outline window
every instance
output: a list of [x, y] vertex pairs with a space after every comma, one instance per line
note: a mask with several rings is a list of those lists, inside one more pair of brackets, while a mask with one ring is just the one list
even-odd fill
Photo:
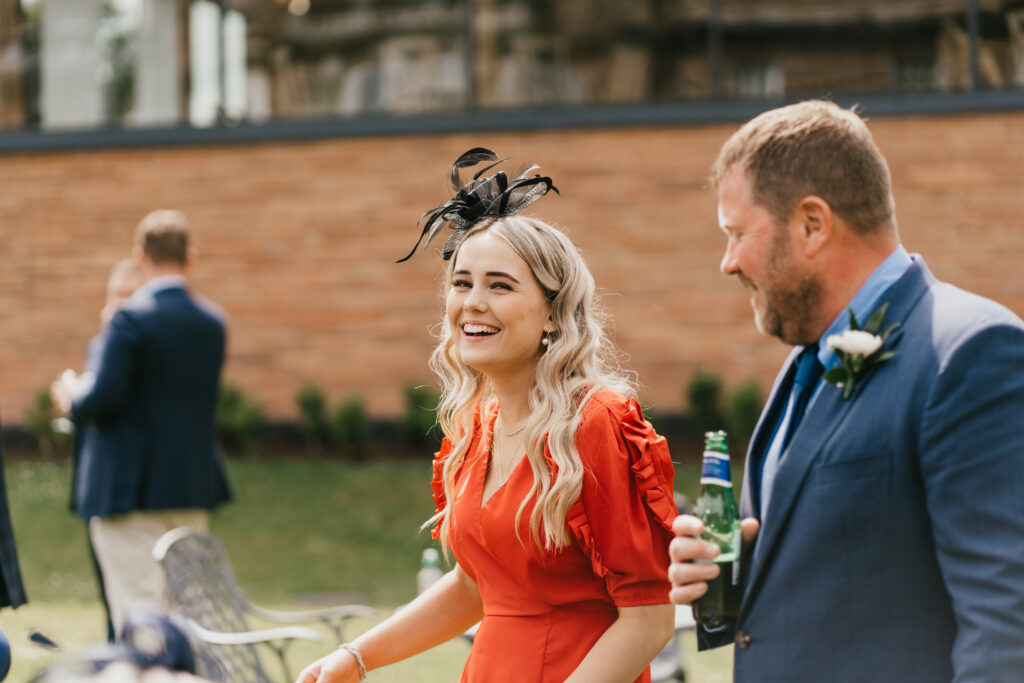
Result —
[[785, 95], [785, 76], [783, 70], [778, 64], [768, 61], [744, 61], [737, 64], [736, 75], [736, 96], [745, 99], [765, 99], [780, 98]]

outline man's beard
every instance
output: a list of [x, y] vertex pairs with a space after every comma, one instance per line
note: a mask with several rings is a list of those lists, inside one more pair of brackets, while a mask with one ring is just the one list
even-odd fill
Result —
[[765, 307], [761, 316], [756, 316], [759, 328], [763, 333], [777, 337], [789, 345], [806, 345], [818, 342], [813, 330], [814, 324], [813, 315], [821, 298], [821, 287], [817, 277], [810, 275], [783, 290], [777, 289], [765, 294]]
[[764, 300], [763, 313], [754, 317], [760, 332], [777, 337], [788, 345], [806, 345], [815, 343], [819, 340], [815, 333], [816, 324], [815, 315], [820, 306], [822, 295], [822, 287], [817, 274], [793, 274], [792, 261], [787, 252], [785, 242], [780, 239], [774, 245], [768, 261], [771, 284], [766, 283], [761, 290]]

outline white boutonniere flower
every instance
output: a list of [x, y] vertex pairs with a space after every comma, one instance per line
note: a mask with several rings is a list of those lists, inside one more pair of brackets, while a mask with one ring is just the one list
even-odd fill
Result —
[[899, 323], [894, 323], [879, 333], [888, 307], [887, 301], [881, 305], [868, 319], [863, 326], [859, 325], [851, 309], [848, 309], [851, 328], [838, 335], [830, 335], [826, 341], [827, 347], [835, 352], [842, 364], [823, 374], [823, 379], [835, 385], [843, 390], [843, 398], [848, 399], [852, 396], [859, 381], [872, 366], [882, 363], [895, 355], [895, 351], [883, 349], [885, 342], [894, 330], [899, 327]]
[[841, 335], [830, 335], [827, 340], [827, 345], [829, 349], [851, 356], [868, 357], [880, 348], [883, 342], [881, 337], [862, 330], [851, 330], [844, 331]]

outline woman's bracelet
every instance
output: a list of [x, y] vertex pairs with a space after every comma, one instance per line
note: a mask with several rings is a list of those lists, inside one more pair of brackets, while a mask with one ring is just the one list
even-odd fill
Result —
[[356, 662], [360, 681], [366, 679], [367, 675], [367, 670], [361, 654], [355, 646], [347, 642], [340, 645], [338, 649], [343, 649], [350, 653], [354, 658]]

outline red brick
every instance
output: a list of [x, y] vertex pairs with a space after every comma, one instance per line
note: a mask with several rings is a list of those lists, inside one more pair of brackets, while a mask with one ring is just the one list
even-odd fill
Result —
[[[439, 315], [440, 259], [423, 253], [404, 265], [392, 263], [412, 248], [420, 213], [445, 200], [448, 164], [467, 147], [486, 145], [518, 162], [537, 161], [563, 193], [543, 198], [531, 211], [562, 227], [585, 252], [615, 322], [615, 338], [639, 375], [643, 397], [663, 413], [681, 410], [686, 381], [697, 368], [719, 372], [730, 385], [755, 377], [766, 389], [787, 348], [756, 333], [744, 290], [717, 271], [724, 240], [716, 226], [715, 198], [703, 181], [718, 148], [736, 125], [711, 125], [359, 138], [304, 142], [8, 155], [0, 160], [0, 244], [0, 408], [6, 423], [19, 423], [33, 395], [66, 367], [80, 367], [87, 341], [95, 331], [109, 265], [128, 254], [134, 225], [150, 208], [183, 208], [195, 226], [201, 255], [193, 278], [198, 291], [221, 304], [231, 316], [227, 378], [258, 397], [273, 418], [295, 418], [294, 394], [304, 382], [317, 382], [334, 401], [353, 392], [364, 395], [373, 416], [400, 414], [404, 383], [431, 379], [426, 365]], [[1024, 153], [1024, 113], [878, 118], [870, 124], [893, 169], [901, 236], [909, 250], [923, 252], [936, 275], [1024, 312], [1024, 284], [1018, 270], [1024, 259], [1024, 192], [1019, 191]]]

